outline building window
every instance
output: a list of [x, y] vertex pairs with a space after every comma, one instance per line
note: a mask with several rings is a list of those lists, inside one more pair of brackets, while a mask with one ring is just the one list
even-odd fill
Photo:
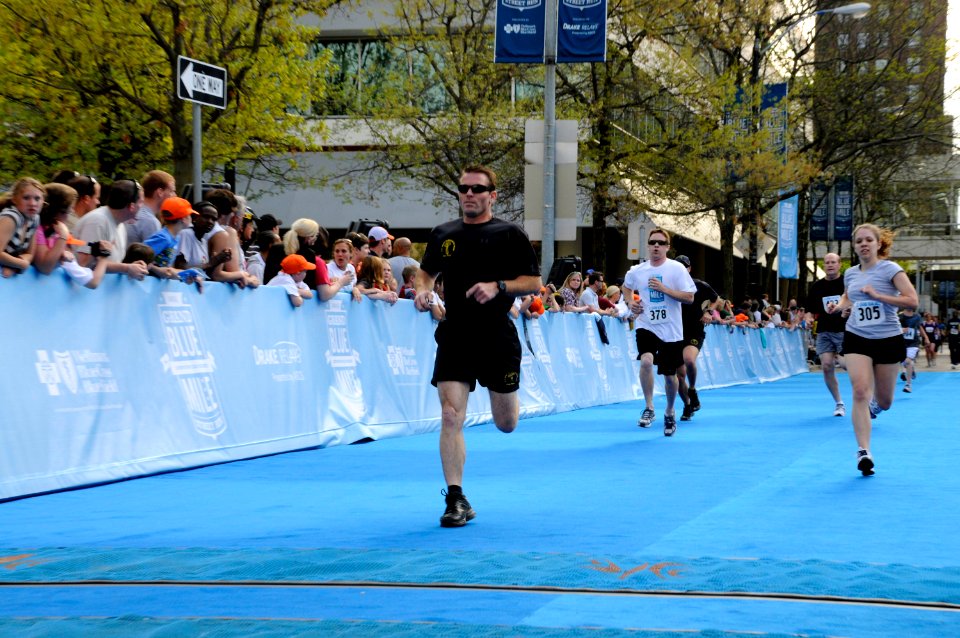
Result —
[[906, 87], [906, 98], [908, 102], [915, 101], [918, 97], [920, 93], [920, 86], [915, 84], [911, 84]]
[[915, 0], [910, 4], [909, 16], [911, 20], [919, 20], [923, 18], [924, 12], [924, 7], [922, 2]]
[[875, 62], [875, 68], [878, 72], [882, 72], [886, 67], [889, 61], [885, 59], [877, 59]]
[[921, 72], [921, 58], [919, 57], [912, 56], [908, 58], [907, 65], [907, 69], [909, 73], [913, 74], [917, 74]]
[[849, 45], [850, 37], [850, 33], [837, 33], [837, 47], [842, 49], [847, 47]]
[[868, 46], [870, 37], [870, 33], [857, 33], [857, 49], [864, 49]]

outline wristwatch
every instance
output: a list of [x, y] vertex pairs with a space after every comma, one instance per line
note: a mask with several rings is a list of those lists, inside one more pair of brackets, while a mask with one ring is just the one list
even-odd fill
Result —
[[499, 292], [499, 294], [506, 294], [507, 288], [505, 283], [503, 280], [499, 280], [495, 283], [497, 283], [497, 287]]

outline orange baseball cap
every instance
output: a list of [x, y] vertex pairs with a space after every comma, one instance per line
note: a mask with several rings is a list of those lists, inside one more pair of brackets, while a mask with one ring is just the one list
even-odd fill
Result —
[[306, 270], [316, 270], [316, 264], [308, 262], [302, 255], [294, 254], [284, 258], [281, 263], [281, 269], [288, 274], [296, 274]]
[[161, 206], [161, 214], [164, 220], [171, 221], [178, 220], [193, 215], [199, 215], [192, 207], [192, 204], [186, 199], [178, 197], [171, 197], [164, 200]]

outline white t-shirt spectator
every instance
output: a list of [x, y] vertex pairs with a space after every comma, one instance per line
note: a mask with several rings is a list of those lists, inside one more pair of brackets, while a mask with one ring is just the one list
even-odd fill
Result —
[[[328, 263], [328, 276], [330, 281], [334, 282], [348, 272], [353, 273], [354, 277], [352, 281], [347, 285], [342, 287], [339, 292], [343, 292], [348, 293], [352, 292], [356, 279], [356, 269], [352, 263], [347, 263], [345, 269], [340, 269], [334, 260], [330, 260]], [[395, 277], [397, 273], [394, 273]]]
[[118, 224], [107, 206], [101, 206], [80, 218], [73, 232], [75, 237], [85, 242], [108, 241], [113, 245], [114, 249], [107, 259], [112, 262], [121, 262], [126, 253], [128, 242], [127, 237], [126, 224]]
[[290, 296], [299, 298], [301, 290], [310, 290], [305, 282], [294, 282], [292, 276], [282, 271], [281, 271], [265, 285], [270, 286], [278, 286], [283, 287]]

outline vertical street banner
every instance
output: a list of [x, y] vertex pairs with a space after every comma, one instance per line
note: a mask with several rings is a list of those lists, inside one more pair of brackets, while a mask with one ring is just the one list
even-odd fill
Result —
[[607, 0], [559, 0], [558, 11], [557, 48], [557, 63], [603, 62], [606, 60], [606, 41]]
[[830, 221], [829, 216], [829, 203], [828, 194], [830, 192], [821, 182], [810, 187], [809, 192], [810, 219], [809, 226], [809, 239], [812, 241], [827, 241], [828, 239]]
[[765, 84], [761, 102], [761, 113], [762, 123], [769, 136], [767, 147], [769, 151], [778, 154], [782, 161], [786, 161], [787, 153], [787, 126], [788, 120], [787, 83]]
[[778, 243], [778, 270], [780, 279], [798, 279], [799, 274], [798, 259], [797, 218], [798, 196], [794, 196], [779, 202]]
[[545, 0], [497, 0], [494, 63], [543, 64], [544, 60], [545, 24]]
[[853, 176], [845, 176], [837, 179], [834, 185], [834, 207], [833, 230], [833, 241], [848, 241], [852, 240], [853, 220], [854, 184]]

